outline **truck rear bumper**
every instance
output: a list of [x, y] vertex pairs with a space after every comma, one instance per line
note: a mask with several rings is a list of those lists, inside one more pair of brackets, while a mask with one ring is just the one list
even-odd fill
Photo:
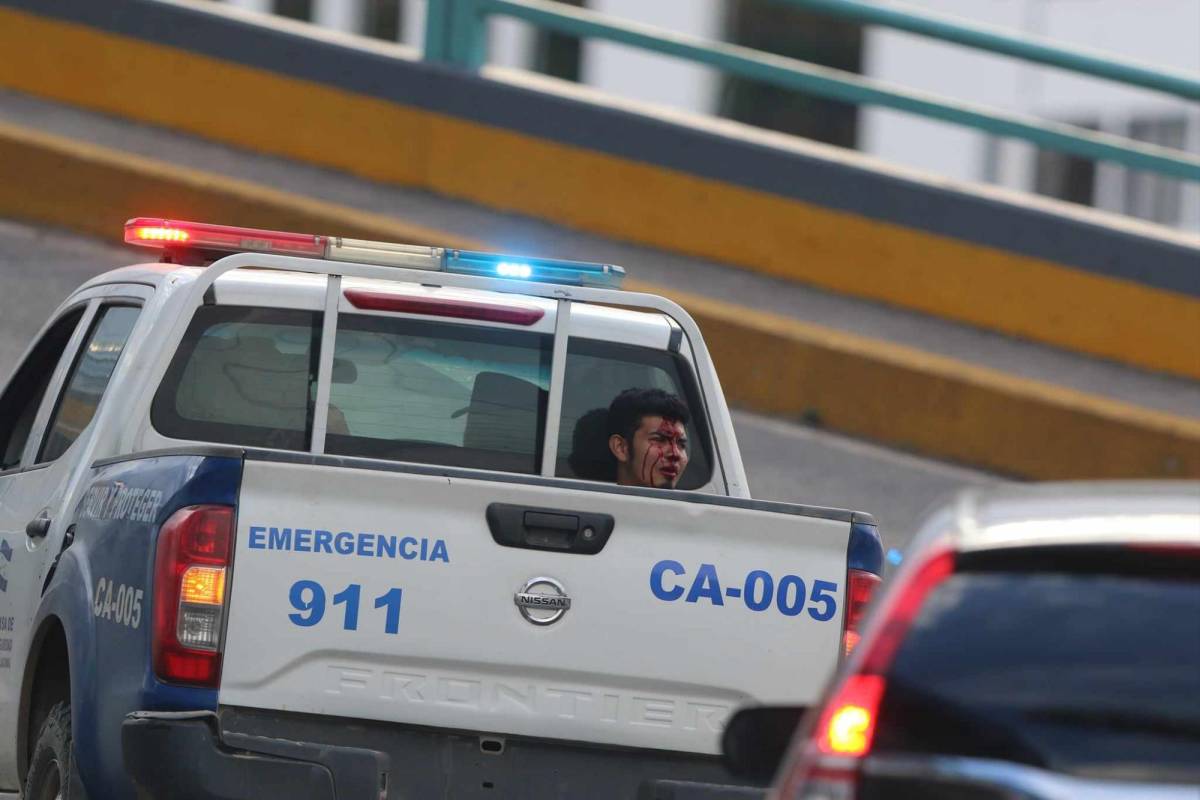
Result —
[[135, 712], [127, 716], [122, 727], [122, 748], [126, 770], [137, 787], [140, 798], [171, 798], [175, 800], [256, 800], [269, 797], [285, 797], [289, 800], [379, 800], [386, 797], [389, 761], [385, 754], [367, 749], [309, 743], [238, 733], [220, 733], [216, 713], [200, 711], [196, 712]]
[[740, 782], [726, 771], [719, 758], [694, 754], [595, 745], [587, 743], [432, 728], [397, 723], [296, 714], [274, 710], [224, 706], [219, 711], [221, 739], [228, 744], [242, 736], [255, 741], [275, 741], [277, 737], [321, 745], [304, 745], [386, 754], [390, 771], [388, 780], [389, 798], [416, 798], [453, 797], [459, 800], [732, 800], [762, 797], [763, 789], [735, 785]]

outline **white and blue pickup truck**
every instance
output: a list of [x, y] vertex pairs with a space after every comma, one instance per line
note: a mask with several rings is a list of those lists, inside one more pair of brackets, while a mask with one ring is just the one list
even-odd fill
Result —
[[[104, 273], [75, 290], [39, 333], [0, 395], [0, 791], [30, 798], [652, 798], [736, 784], [719, 759], [722, 725], [739, 705], [812, 703], [855, 636], [856, 622], [882, 571], [882, 547], [872, 517], [858, 512], [752, 500], [717, 374], [695, 323], [681, 307], [658, 296], [620, 291], [618, 267], [138, 218], [126, 226], [126, 241], [157, 247], [161, 260]], [[673, 489], [618, 485], [612, 480], [607, 420], [613, 398], [634, 386], [673, 394], [688, 407], [688, 461]]]

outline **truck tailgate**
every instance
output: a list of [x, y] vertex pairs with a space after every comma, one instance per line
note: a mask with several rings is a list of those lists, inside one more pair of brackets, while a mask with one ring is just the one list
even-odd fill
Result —
[[[241, 487], [220, 704], [486, 732], [701, 753], [719, 753], [719, 734], [731, 710], [747, 702], [809, 704], [837, 663], [842, 624], [850, 517], [706, 496], [701, 502], [605, 491], [534, 478], [506, 481], [382, 468], [349, 467], [333, 459], [294, 463], [247, 458]], [[488, 508], [499, 502], [534, 528], [533, 546], [553, 546], [556, 521], [573, 514], [611, 516], [613, 531], [600, 551], [591, 554], [499, 544], [488, 525]], [[525, 611], [514, 601], [524, 589]]]

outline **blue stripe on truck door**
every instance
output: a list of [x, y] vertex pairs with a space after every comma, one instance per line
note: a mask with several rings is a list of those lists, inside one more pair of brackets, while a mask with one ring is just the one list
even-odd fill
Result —
[[52, 616], [61, 620], [66, 633], [70, 660], [72, 711], [76, 758], [80, 772], [92, 797], [133, 798], [133, 787], [124, 776], [121, 746], [121, 723], [134, 710], [216, 710], [217, 690], [163, 684], [156, 679], [151, 662], [154, 562], [159, 527], [176, 509], [206, 503], [236, 506], [243, 465], [235, 450], [229, 457], [177, 453], [98, 462], [75, 513], [75, 541], [64, 553], [50, 583], [38, 615], [38, 625]]

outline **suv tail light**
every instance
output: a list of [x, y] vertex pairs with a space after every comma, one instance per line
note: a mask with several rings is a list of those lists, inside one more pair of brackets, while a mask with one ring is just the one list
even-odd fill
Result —
[[155, 566], [154, 599], [153, 660], [156, 676], [166, 682], [215, 688], [219, 680], [221, 662], [220, 639], [226, 600], [225, 589], [233, 527], [234, 509], [228, 506], [202, 505], [179, 509], [163, 524], [158, 539]]
[[[815, 727], [808, 732], [808, 739], [789, 758], [772, 800], [854, 800], [857, 794], [861, 761], [871, 750], [881, 701], [886, 690], [886, 674], [903, 639], [930, 592], [955, 571], [955, 557], [952, 551], [941, 551], [931, 556], [909, 573], [890, 595], [886, 606], [880, 609], [877, 633], [866, 643], [867, 651], [858, 654], [846, 676], [837, 682], [823, 705]], [[847, 618], [853, 613], [855, 586], [852, 573]], [[852, 631], [847, 621], [847, 639]], [[862, 612], [854, 621], [856, 627]], [[867, 594], [874, 590], [873, 583]]]
[[878, 708], [885, 686], [884, 678], [877, 675], [853, 675], [845, 681], [831, 701], [826, 704], [817, 728], [817, 747], [819, 752], [828, 755], [861, 757], [869, 752], [873, 737]]

